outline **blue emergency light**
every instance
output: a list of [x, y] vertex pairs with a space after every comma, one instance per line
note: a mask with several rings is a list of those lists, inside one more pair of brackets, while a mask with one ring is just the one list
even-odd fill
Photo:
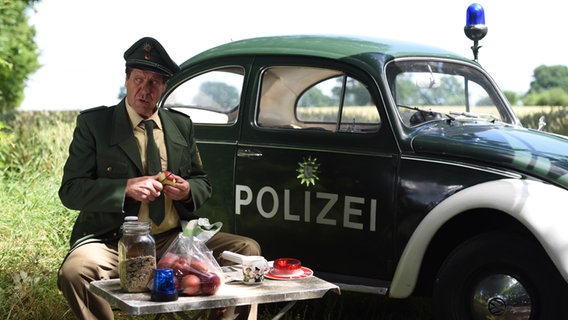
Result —
[[477, 3], [473, 3], [467, 8], [466, 19], [466, 25], [464, 28], [465, 33], [468, 38], [474, 41], [474, 44], [471, 48], [473, 52], [475, 61], [478, 57], [478, 51], [481, 46], [478, 45], [478, 41], [482, 39], [486, 35], [488, 30], [485, 24], [485, 16], [483, 7]]

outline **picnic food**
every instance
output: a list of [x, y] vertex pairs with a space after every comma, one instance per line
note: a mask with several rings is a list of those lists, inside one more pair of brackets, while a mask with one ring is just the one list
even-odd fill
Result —
[[180, 285], [182, 293], [188, 295], [198, 295], [201, 289], [201, 281], [199, 277], [195, 275], [191, 274], [189, 274], [183, 277]]
[[159, 175], [159, 181], [164, 185], [173, 185], [175, 184], [175, 180], [174, 176], [172, 172], [165, 170], [167, 171], [160, 172]]
[[201, 282], [201, 291], [206, 295], [212, 295], [216, 293], [219, 288], [221, 284], [221, 278], [216, 273], [210, 272], [206, 272], [202, 278], [200, 278]]
[[148, 222], [142, 222], [135, 220], [130, 217], [126, 217], [121, 229], [122, 235], [118, 243], [119, 261], [119, 276], [122, 290], [126, 292], [141, 292], [148, 291], [147, 284], [152, 278], [156, 266], [155, 247], [155, 241], [151, 233], [151, 224]]
[[216, 293], [221, 285], [221, 277], [216, 273], [210, 270], [206, 262], [192, 256], [190, 260], [172, 252], [167, 252], [160, 260], [158, 263], [158, 268], [172, 268], [174, 272], [176, 287], [179, 292], [186, 295], [212, 295]]
[[129, 258], [119, 262], [119, 267], [121, 288], [127, 292], [141, 292], [148, 291], [147, 284], [151, 279], [155, 264], [155, 256], [142, 256], [140, 257]]

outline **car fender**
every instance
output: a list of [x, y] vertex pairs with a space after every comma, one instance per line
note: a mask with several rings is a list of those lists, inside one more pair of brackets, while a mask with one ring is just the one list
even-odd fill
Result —
[[568, 281], [568, 213], [565, 206], [568, 199], [568, 191], [555, 186], [537, 181], [514, 179], [503, 179], [482, 183], [465, 189], [449, 197], [436, 206], [420, 223], [409, 240], [398, 263], [389, 292], [389, 296], [395, 298], [405, 298], [411, 295], [415, 287], [423, 258], [431, 240], [439, 229], [449, 220], [460, 213], [471, 209], [482, 208], [488, 208], [495, 209], [510, 215], [519, 221], [531, 232], [544, 248], [564, 279]]

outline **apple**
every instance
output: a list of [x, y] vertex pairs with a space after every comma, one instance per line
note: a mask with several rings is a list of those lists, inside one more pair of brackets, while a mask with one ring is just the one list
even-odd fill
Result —
[[169, 252], [167, 252], [159, 261], [157, 265], [158, 270], [159, 269], [166, 268], [173, 268], [174, 263], [177, 262], [180, 257], [176, 254]]
[[195, 275], [191, 274], [187, 275], [185, 275], [182, 279], [180, 286], [181, 289], [183, 294], [190, 295], [196, 295], [200, 293], [201, 287], [201, 281], [199, 277]]
[[183, 274], [184, 276], [190, 274], [192, 270], [191, 266], [188, 260], [184, 258], [180, 258], [173, 264], [172, 268], [175, 270], [177, 270]]
[[164, 185], [174, 185], [175, 183], [175, 178], [172, 172], [168, 171], [164, 171], [159, 173], [159, 181]]
[[193, 258], [190, 265], [192, 266], [190, 267], [198, 272], [208, 272], [208, 267], [206, 264], [206, 263], [199, 259], [195, 258]]
[[212, 295], [216, 293], [220, 287], [221, 285], [221, 278], [216, 273], [212, 272], [208, 272], [204, 275], [206, 276], [201, 277], [201, 290], [204, 295]]

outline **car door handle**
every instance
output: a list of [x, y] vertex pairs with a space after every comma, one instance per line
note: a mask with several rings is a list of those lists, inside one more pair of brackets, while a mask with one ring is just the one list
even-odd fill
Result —
[[258, 150], [248, 149], [239, 149], [237, 152], [237, 157], [244, 157], [249, 158], [258, 157], [262, 157], [262, 152]]

